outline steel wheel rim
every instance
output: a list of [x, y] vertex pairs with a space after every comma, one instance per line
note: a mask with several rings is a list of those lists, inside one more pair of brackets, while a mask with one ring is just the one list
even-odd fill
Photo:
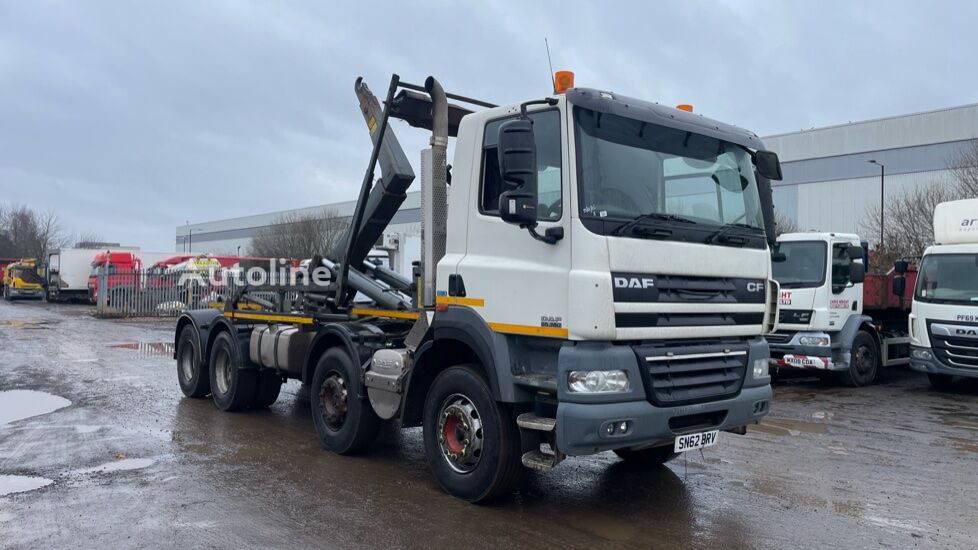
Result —
[[455, 472], [464, 474], [475, 470], [481, 461], [484, 437], [481, 415], [470, 399], [460, 394], [453, 394], [444, 401], [439, 411], [437, 433], [439, 448], [443, 457], [449, 466]]
[[231, 385], [231, 365], [230, 356], [226, 350], [219, 350], [216, 365], [216, 371], [215, 376], [219, 392], [219, 393], [224, 394], [228, 393]]
[[857, 349], [856, 356], [856, 365], [857, 371], [861, 374], [867, 374], [872, 371], [873, 365], [875, 359], [867, 346], [861, 346]]
[[332, 370], [327, 376], [320, 388], [319, 394], [321, 413], [321, 418], [328, 428], [334, 431], [340, 430], [345, 422], [348, 409], [348, 393], [342, 374]]
[[196, 370], [196, 365], [194, 349], [190, 344], [187, 344], [181, 355], [180, 364], [182, 372], [186, 381], [190, 381], [194, 377]]

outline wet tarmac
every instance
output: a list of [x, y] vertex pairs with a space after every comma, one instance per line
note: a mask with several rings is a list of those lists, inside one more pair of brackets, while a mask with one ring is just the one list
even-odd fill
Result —
[[878, 385], [861, 389], [840, 388], [810, 378], [776, 383], [776, 400], [769, 418], [744, 436], [723, 433], [717, 446], [679, 458], [662, 469], [629, 469], [611, 453], [570, 459], [547, 473], [527, 472], [516, 495], [488, 506], [467, 505], [442, 493], [426, 468], [419, 430], [386, 429], [369, 455], [343, 458], [321, 449], [312, 430], [307, 392], [296, 381], [286, 385], [278, 402], [267, 411], [221, 414], [209, 400], [184, 399], [176, 383], [169, 321], [97, 321], [85, 306], [0, 302], [0, 547], [154, 547], [277, 548], [285, 547], [646, 548], [958, 548], [975, 547], [978, 531], [978, 384], [966, 384], [947, 394], [931, 390], [924, 377], [901, 368], [887, 371]]

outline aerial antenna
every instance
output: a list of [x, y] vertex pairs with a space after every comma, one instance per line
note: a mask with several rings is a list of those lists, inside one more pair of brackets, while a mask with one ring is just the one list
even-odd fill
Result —
[[550, 77], [553, 91], [556, 93], [556, 83], [554, 79], [554, 73], [551, 58], [548, 40], [545, 36], [545, 43], [550, 71]]

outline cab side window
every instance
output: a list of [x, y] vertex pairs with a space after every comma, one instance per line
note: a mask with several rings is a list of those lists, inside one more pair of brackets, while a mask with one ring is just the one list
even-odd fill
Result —
[[[560, 111], [554, 108], [530, 113], [529, 117], [533, 122], [537, 161], [538, 200], [537, 219], [541, 221], [555, 221], [560, 219], [562, 214], [561, 169]], [[485, 128], [482, 162], [482, 184], [480, 198], [480, 213], [499, 216], [499, 195], [507, 189], [503, 184], [499, 173], [497, 139], [500, 125], [513, 117], [489, 121]]]
[[844, 243], [838, 243], [833, 245], [832, 250], [832, 289], [834, 293], [840, 293], [845, 289], [850, 280], [850, 269], [852, 261], [848, 253], [849, 245]]

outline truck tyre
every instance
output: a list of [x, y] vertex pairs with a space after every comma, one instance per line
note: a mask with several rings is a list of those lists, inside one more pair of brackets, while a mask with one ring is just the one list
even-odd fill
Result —
[[258, 374], [257, 370], [241, 368], [243, 363], [238, 343], [228, 331], [223, 331], [215, 338], [210, 355], [209, 376], [212, 397], [217, 407], [224, 411], [231, 412], [240, 410], [249, 406], [254, 399], [257, 390]]
[[850, 364], [847, 370], [838, 372], [839, 379], [845, 386], [856, 387], [872, 384], [876, 378], [879, 368], [879, 347], [873, 337], [868, 332], [859, 331], [854, 338], [851, 350]]
[[933, 388], [940, 390], [947, 390], [953, 387], [953, 375], [942, 374], [928, 373], [929, 382]]
[[176, 354], [177, 360], [177, 371], [180, 387], [185, 396], [193, 398], [203, 397], [210, 393], [210, 381], [208, 364], [201, 364], [201, 354], [195, 329], [191, 324], [187, 324], [182, 330], [178, 338]]
[[462, 365], [446, 369], [435, 378], [426, 398], [423, 417], [423, 434], [425, 450], [430, 468], [441, 487], [452, 496], [471, 502], [482, 502], [513, 491], [522, 472], [520, 432], [508, 406], [495, 401], [485, 380], [474, 365]]
[[645, 466], [656, 466], [661, 465], [677, 457], [680, 454], [673, 451], [673, 446], [668, 445], [635, 450], [625, 448], [613, 450], [615, 454], [624, 461], [629, 464]]
[[5, 285], [3, 288], [3, 297], [5, 301], [11, 301], [10, 291], [8, 286]]
[[322, 355], [317, 364], [310, 393], [311, 411], [315, 427], [321, 442], [325, 448], [339, 454], [352, 454], [365, 450], [375, 439], [382, 422], [370, 405], [362, 388], [362, 379], [359, 366], [355, 365], [345, 350], [334, 347]]
[[259, 375], [257, 393], [252, 408], [266, 408], [272, 405], [278, 399], [283, 381], [282, 376], [270, 370], [261, 372]]

